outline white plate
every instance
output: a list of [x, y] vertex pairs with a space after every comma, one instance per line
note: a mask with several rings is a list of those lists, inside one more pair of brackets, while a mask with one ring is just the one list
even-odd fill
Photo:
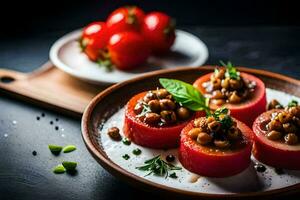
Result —
[[132, 71], [121, 71], [116, 69], [111, 72], [107, 72], [104, 67], [102, 67], [95, 63], [90, 61], [84, 53], [82, 53], [77, 41], [81, 34], [81, 30], [77, 30], [62, 37], [54, 43], [50, 50], [50, 59], [55, 66], [75, 77], [94, 83], [115, 83], [133, 78], [146, 72], [167, 68], [171, 68], [179, 66], [183, 66], [198, 67], [205, 63], [208, 57], [208, 50], [205, 44], [197, 37], [187, 32], [180, 30], [176, 30], [176, 39], [174, 44], [171, 49], [171, 51], [168, 55], [161, 57], [150, 57], [147, 62], [146, 66]]

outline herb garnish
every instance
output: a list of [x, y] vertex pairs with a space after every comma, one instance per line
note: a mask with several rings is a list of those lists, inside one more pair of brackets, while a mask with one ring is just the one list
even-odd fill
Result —
[[206, 98], [195, 88], [192, 85], [182, 81], [174, 79], [160, 78], [159, 81], [162, 86], [172, 95], [176, 102], [177, 102], [181, 105], [191, 110], [195, 111], [204, 110], [207, 114], [211, 114], [208, 106], [209, 100], [210, 99]]
[[76, 146], [74, 145], [68, 145], [64, 147], [63, 150], [64, 153], [68, 153], [76, 150]]
[[126, 160], [127, 160], [131, 157], [127, 154], [126, 154], [121, 157]]
[[213, 113], [212, 114], [212, 115], [216, 120], [217, 121], [221, 123], [221, 127], [226, 130], [230, 128], [231, 127], [233, 123], [232, 118], [228, 115], [227, 115], [229, 110], [227, 108], [223, 107], [218, 109]]
[[69, 161], [63, 161], [62, 164], [67, 171], [74, 171], [75, 170], [77, 166], [77, 162]]
[[63, 148], [64, 147], [56, 145], [50, 144], [49, 143], [48, 147], [51, 152], [52, 153], [56, 155], [58, 155], [61, 151]]
[[137, 167], [135, 168], [143, 171], [150, 171], [149, 173], [144, 176], [147, 176], [153, 174], [160, 176], [164, 176], [164, 174], [166, 179], [168, 176], [169, 171], [174, 170], [179, 170], [183, 169], [181, 167], [177, 167], [170, 163], [168, 163], [162, 159], [160, 155], [155, 156], [155, 157], [145, 161], [143, 166]]
[[174, 179], [178, 178], [177, 174], [174, 172], [169, 175], [170, 178], [174, 178]]
[[292, 100], [288, 103], [288, 107], [294, 107], [298, 106], [298, 101], [294, 100]]
[[239, 80], [240, 78], [240, 74], [230, 61], [226, 62], [228, 63], [226, 64], [222, 61], [220, 61], [221, 65], [227, 68], [226, 69], [225, 77], [228, 77], [232, 79]]
[[53, 172], [56, 174], [61, 174], [65, 172], [66, 171], [65, 167], [61, 164], [57, 165], [55, 168], [54, 166]]
[[138, 148], [135, 149], [131, 152], [135, 155], [139, 155], [143, 152]]
[[[148, 104], [144, 102], [141, 102], [141, 103], [143, 107], [143, 108], [140, 114], [137, 115], [137, 117], [141, 117], [145, 115], [146, 115], [146, 114], [151, 112], [151, 110]], [[140, 106], [138, 103], [136, 106]]]
[[126, 137], [122, 139], [123, 144], [128, 145], [132, 144], [131, 143], [130, 139]]

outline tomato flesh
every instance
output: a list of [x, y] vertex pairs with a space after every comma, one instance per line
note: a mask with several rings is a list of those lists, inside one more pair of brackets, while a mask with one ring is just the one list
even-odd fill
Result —
[[203, 176], [212, 177], [225, 177], [234, 175], [239, 173], [246, 169], [249, 165], [251, 160], [250, 160], [252, 144], [252, 130], [243, 123], [239, 121], [235, 120], [239, 129], [241, 130], [244, 137], [242, 141], [235, 144], [228, 150], [217, 149], [214, 147], [204, 146], [200, 145], [189, 136], [188, 133], [193, 127], [193, 122], [191, 122], [182, 130], [181, 135], [179, 151], [179, 159], [182, 165], [188, 170], [192, 172]]
[[[233, 104], [227, 103], [220, 106], [210, 103], [209, 107], [213, 110], [215, 110], [219, 107], [223, 107], [223, 106], [227, 107], [230, 111], [230, 115], [246, 124], [251, 127], [256, 117], [260, 114], [266, 111], [266, 103], [267, 105], [266, 96], [266, 92], [264, 83], [259, 79], [249, 74], [241, 72], [241, 76], [247, 80], [254, 81], [256, 82], [256, 87], [252, 97], [249, 99], [241, 103], [237, 104]], [[200, 78], [195, 81], [193, 85], [203, 94], [207, 93], [206, 92], [205, 88], [201, 85], [205, 82], [209, 81], [211, 76], [214, 73], [210, 73], [200, 77]]]
[[[159, 149], [165, 149], [178, 147], [180, 135], [181, 130], [187, 125], [189, 121], [187, 120], [178, 124], [172, 125], [173, 126], [157, 127], [151, 126], [141, 121], [137, 118], [135, 113], [134, 108], [138, 101], [145, 96], [147, 92], [143, 92], [136, 95], [130, 99], [126, 106], [125, 111], [125, 120], [123, 129], [125, 136], [131, 139], [135, 143], [142, 146]], [[190, 118], [190, 120], [196, 116], [203, 116], [206, 114], [203, 112], [199, 112]]]
[[272, 113], [278, 111], [283, 111], [279, 109], [275, 109], [266, 112], [257, 117], [253, 125], [254, 137], [254, 143], [253, 154], [256, 159], [266, 164], [274, 167], [290, 169], [296, 170], [300, 170], [300, 144], [296, 145], [288, 145], [281, 141], [274, 141], [270, 140], [266, 137], [267, 131], [263, 128], [270, 119]]

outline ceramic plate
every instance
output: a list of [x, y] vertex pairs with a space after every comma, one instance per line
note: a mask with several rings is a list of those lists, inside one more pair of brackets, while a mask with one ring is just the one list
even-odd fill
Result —
[[[253, 158], [250, 166], [241, 173], [231, 177], [223, 178], [215, 178], [201, 177], [194, 174], [183, 168], [179, 171], [176, 171], [178, 179], [167, 178], [156, 176], [146, 176], [145, 172], [137, 170], [136, 167], [143, 165], [144, 161], [158, 155], [164, 157], [169, 154], [177, 155], [177, 149], [163, 150], [155, 150], [139, 146], [132, 143], [129, 147], [120, 142], [113, 142], [107, 135], [107, 129], [113, 126], [117, 126], [122, 130], [124, 118], [124, 106], [129, 99], [134, 95], [142, 91], [153, 89], [159, 86], [158, 78], [162, 77], [179, 79], [191, 83], [198, 77], [213, 70], [213, 67], [202, 67], [200, 68], [183, 68], [172, 70], [164, 70], [152, 73], [112, 86], [95, 97], [84, 112], [82, 123], [82, 135], [88, 149], [97, 161], [110, 172], [115, 175], [134, 185], [143, 189], [162, 192], [169, 195], [195, 197], [205, 197], [209, 198], [224, 197], [242, 197], [272, 195], [276, 195], [291, 192], [295, 192], [300, 189], [300, 171], [284, 170], [284, 174], [278, 175], [273, 167], [266, 166], [267, 170], [261, 174], [254, 169], [254, 164], [258, 162]], [[240, 68], [241, 71], [253, 74], [263, 80], [267, 88], [267, 99], [270, 100], [274, 98], [278, 99], [284, 104], [292, 99], [300, 100], [300, 81], [277, 74], [269, 72], [244, 68]], [[132, 150], [138, 147], [142, 150], [142, 154], [138, 156], [132, 155]], [[130, 159], [125, 161], [122, 157], [125, 154], [130, 155]], [[175, 165], [181, 166], [177, 159]]]
[[66, 35], [61, 38], [54, 43], [50, 50], [50, 59], [53, 63], [56, 66], [62, 70], [72, 75], [81, 79], [96, 83], [115, 83], [127, 80], [146, 72], [168, 68], [173, 68], [179, 66], [187, 66], [196, 67], [204, 64], [208, 57], [208, 50], [205, 44], [197, 37], [187, 32], [180, 30], [176, 30], [176, 40], [169, 54], [161, 57], [150, 57], [144, 67], [135, 70], [124, 72], [116, 69], [111, 72], [106, 71], [105, 68], [89, 60], [86, 55], [82, 53], [77, 41], [81, 35], [81, 30], [77, 30]]

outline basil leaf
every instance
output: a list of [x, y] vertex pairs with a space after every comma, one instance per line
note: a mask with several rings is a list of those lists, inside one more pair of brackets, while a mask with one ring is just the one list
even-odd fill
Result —
[[172, 95], [176, 102], [189, 109], [194, 111], [205, 110], [207, 114], [209, 114], [208, 101], [208, 99], [206, 98], [195, 88], [192, 85], [182, 81], [174, 79], [160, 78], [159, 81], [162, 86]]

